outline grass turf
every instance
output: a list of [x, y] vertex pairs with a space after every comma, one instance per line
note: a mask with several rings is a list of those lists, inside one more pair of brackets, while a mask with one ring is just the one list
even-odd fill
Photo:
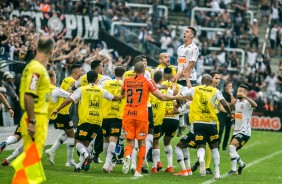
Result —
[[[239, 153], [243, 161], [246, 162], [248, 167], [244, 169], [242, 175], [234, 176], [227, 176], [218, 181], [213, 180], [213, 175], [208, 175], [205, 177], [201, 177], [198, 171], [194, 172], [192, 176], [185, 177], [175, 176], [169, 173], [160, 172], [157, 174], [144, 174], [143, 178], [135, 179], [131, 173], [126, 175], [121, 173], [121, 165], [117, 165], [111, 174], [107, 174], [102, 171], [103, 163], [97, 164], [92, 163], [89, 171], [80, 173], [73, 173], [73, 167], [65, 167], [66, 157], [66, 145], [62, 145], [57, 151], [55, 157], [55, 166], [52, 166], [47, 160], [45, 154], [42, 160], [47, 180], [45, 184], [66, 184], [81, 183], [85, 184], [96, 183], [107, 184], [131, 182], [135, 184], [158, 183], [166, 184], [181, 183], [186, 182], [195, 184], [197, 183], [212, 182], [228, 184], [241, 183], [282, 183], [282, 162], [281, 158], [282, 154], [282, 134], [280, 133], [257, 131], [252, 131], [253, 134], [250, 140], [243, 149], [239, 151]], [[0, 169], [0, 184], [6, 184], [11, 183], [14, 172], [12, 167], [2, 167]], [[220, 169], [222, 176], [230, 170], [231, 165], [228, 151], [220, 151], [221, 160]], [[167, 163], [163, 145], [161, 139], [161, 160], [165, 169]], [[191, 160], [191, 165], [196, 161], [196, 150], [190, 150]], [[0, 156], [1, 161], [13, 152], [13, 151], [4, 151]], [[173, 154], [173, 162], [175, 172], [180, 171], [180, 169]], [[174, 138], [172, 144], [173, 148], [179, 140], [179, 138]], [[276, 154], [266, 159], [261, 159], [274, 153]], [[105, 160], [102, 152], [100, 156], [101, 160]], [[78, 160], [76, 153], [74, 158]], [[210, 167], [213, 171], [213, 166]], [[51, 146], [47, 146], [48, 149]]]

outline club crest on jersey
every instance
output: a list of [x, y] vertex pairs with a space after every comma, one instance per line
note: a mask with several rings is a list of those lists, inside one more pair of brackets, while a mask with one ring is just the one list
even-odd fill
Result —
[[35, 91], [37, 86], [38, 81], [40, 76], [40, 74], [34, 73], [33, 72], [31, 82], [29, 88], [31, 90]]

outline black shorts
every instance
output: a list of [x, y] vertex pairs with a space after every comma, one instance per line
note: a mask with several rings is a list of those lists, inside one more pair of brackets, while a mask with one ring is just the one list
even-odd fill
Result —
[[115, 136], [119, 137], [121, 134], [122, 120], [117, 118], [109, 118], [107, 119], [103, 119], [102, 125], [102, 129], [103, 135], [104, 137]]
[[56, 119], [52, 120], [49, 121], [50, 124], [52, 124], [53, 122], [55, 129], [64, 129], [62, 130], [68, 129], [72, 129], [73, 127], [73, 122], [70, 115], [68, 114], [64, 115], [66, 114], [58, 114]]
[[179, 126], [179, 120], [173, 119], [165, 119], [163, 120], [162, 129], [162, 133], [166, 136], [170, 137], [174, 137]]
[[207, 141], [209, 144], [213, 144], [218, 142], [219, 140], [219, 136], [216, 124], [200, 123], [195, 122], [194, 124], [193, 122], [195, 138], [197, 146], [198, 145], [202, 145], [202, 144], [206, 145]]
[[237, 134], [232, 136], [230, 143], [231, 142], [232, 142], [233, 139], [236, 139], [239, 143], [239, 147], [237, 147], [237, 150], [241, 149], [248, 141], [250, 138], [251, 137], [240, 133]]
[[152, 128], [154, 128], [153, 114], [152, 107], [148, 107], [148, 117], [149, 125], [149, 129]]
[[162, 130], [162, 125], [158, 125], [154, 127], [154, 131], [153, 138], [155, 140], [157, 140], [163, 135]]
[[185, 146], [186, 147], [192, 148], [195, 149], [197, 148], [197, 145], [195, 141], [195, 136], [190, 130], [189, 133], [188, 133], [180, 139], [180, 143], [181, 141]]
[[20, 125], [18, 125], [14, 133], [14, 135], [23, 136], [21, 134], [21, 130]]
[[96, 124], [84, 123], [80, 125], [77, 128], [77, 130], [75, 134], [75, 139], [82, 141], [86, 141], [84, 140], [90, 141], [94, 139], [100, 130], [101, 128], [100, 126]]

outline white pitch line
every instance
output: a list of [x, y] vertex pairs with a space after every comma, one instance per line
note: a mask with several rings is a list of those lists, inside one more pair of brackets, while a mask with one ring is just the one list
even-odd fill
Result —
[[[253, 162], [246, 164], [248, 165], [244, 168], [247, 168], [257, 164], [267, 159], [280, 154], [282, 153], [282, 150], [278, 151], [269, 155], [253, 161]], [[210, 184], [218, 180], [212, 179], [208, 180], [207, 181], [202, 183], [203, 184]], [[228, 175], [228, 173], [224, 173], [226, 174], [221, 175], [221, 179], [227, 177]]]

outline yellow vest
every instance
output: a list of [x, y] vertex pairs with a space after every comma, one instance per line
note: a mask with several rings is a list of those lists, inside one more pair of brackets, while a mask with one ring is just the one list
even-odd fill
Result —
[[[76, 81], [72, 76], [69, 76], [65, 78], [62, 82], [60, 88], [70, 93], [71, 93], [74, 91], [70, 88], [72, 88], [72, 84]], [[64, 115], [69, 114], [69, 109], [72, 103], [71, 103], [65, 107], [62, 109], [61, 109], [59, 113]], [[60, 97], [59, 100], [59, 104], [62, 104], [65, 100], [65, 98]]]
[[57, 87], [55, 85], [51, 84], [50, 83], [49, 95], [48, 110], [48, 119], [52, 119], [50, 120], [56, 119], [56, 116], [51, 116], [52, 112], [57, 109], [57, 108], [59, 105], [59, 100], [55, 101], [57, 102], [52, 102], [52, 94], [53, 90]]
[[[174, 114], [174, 101], [166, 101], [165, 104], [166, 102], [165, 111], [165, 117], [172, 118], [176, 116], [176, 114]], [[164, 85], [168, 86], [168, 88], [172, 89], [173, 82], [169, 81], [164, 81], [163, 80], [162, 85]], [[178, 92], [180, 92], [180, 85], [178, 84], [176, 84], [176, 89], [177, 87]]]
[[102, 125], [103, 115], [102, 117], [103, 99], [104, 93], [103, 89], [95, 85], [91, 84], [86, 86], [80, 87], [81, 91], [81, 98], [79, 101], [78, 110], [79, 120], [78, 125], [80, 125], [84, 123], [96, 124], [100, 126]]
[[[161, 125], [162, 125], [165, 114], [166, 102], [164, 101], [159, 100], [158, 98], [151, 94], [150, 95], [150, 100], [152, 107], [154, 123], [154, 126]], [[161, 90], [160, 90], [163, 94], [167, 94], [167, 90], [163, 89]]]
[[217, 90], [217, 89], [210, 86], [200, 85], [202, 86], [196, 86], [194, 89], [194, 94], [193, 99], [190, 105], [189, 121], [190, 123], [194, 123], [195, 121], [204, 122], [217, 122], [218, 118], [217, 119], [216, 109], [212, 103], [211, 102], [212, 97], [216, 94]]
[[[120, 115], [121, 108], [123, 108], [125, 107], [121, 105], [124, 104], [125, 106], [125, 97], [123, 100], [117, 101], [110, 101], [106, 99], [103, 99], [103, 118], [121, 118], [122, 115]], [[108, 91], [110, 93], [115, 96], [119, 96], [121, 93], [122, 85], [122, 81], [120, 80], [116, 80], [109, 80], [105, 81], [104, 85], [104, 89]]]

